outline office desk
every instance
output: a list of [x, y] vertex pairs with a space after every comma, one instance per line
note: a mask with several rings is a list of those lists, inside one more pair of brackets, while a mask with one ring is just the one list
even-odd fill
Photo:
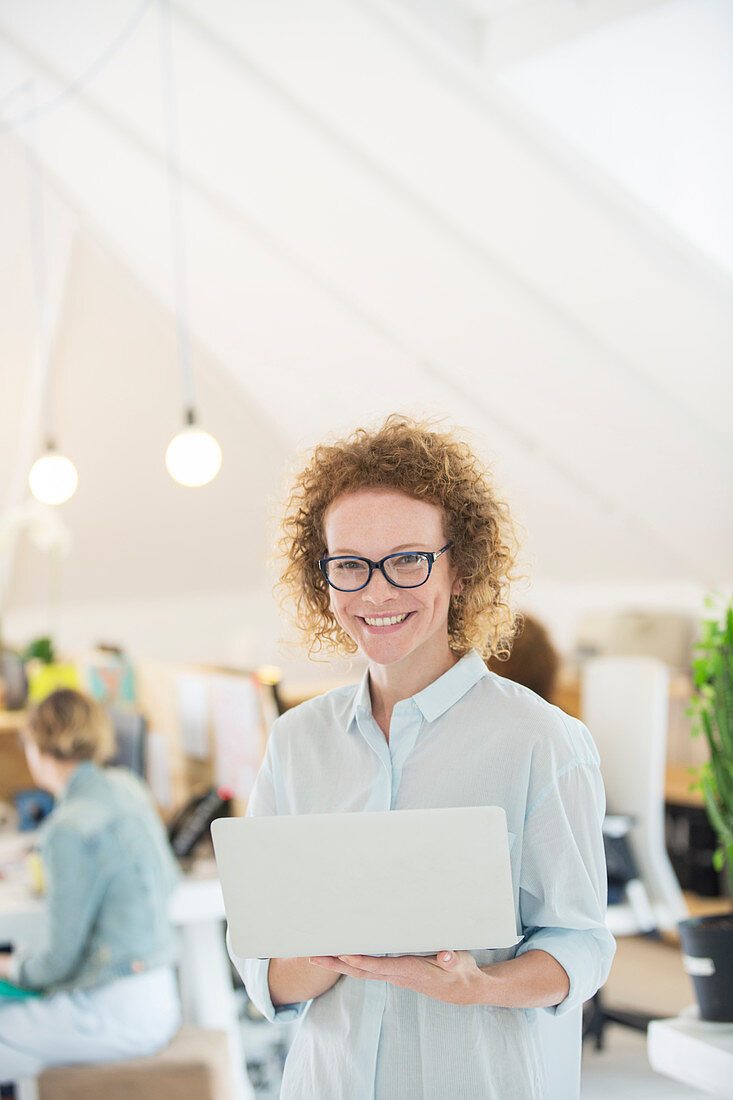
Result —
[[654, 1070], [724, 1100], [733, 1100], [733, 1023], [713, 1023], [698, 1019], [695, 1007], [675, 1018], [650, 1022], [647, 1034], [647, 1050], [650, 1064]]
[[689, 790], [696, 777], [690, 773], [690, 765], [673, 763], [668, 762], [665, 771], [665, 801], [672, 804], [686, 806], [703, 808], [705, 804], [704, 796], [699, 789]]
[[[184, 1021], [207, 1028], [224, 1030], [228, 1033], [235, 1085], [234, 1100], [250, 1100], [254, 1094], [244, 1072], [244, 1056], [229, 963], [223, 934], [224, 906], [215, 866], [212, 860], [197, 865], [184, 878], [171, 898], [169, 913], [181, 939], [181, 952], [178, 972]], [[42, 942], [45, 929], [45, 914], [42, 900], [31, 892], [23, 864], [10, 865], [10, 876], [0, 880], [0, 941], [20, 942], [31, 947]], [[0, 864], [9, 863], [13, 854], [32, 844], [32, 835], [13, 833], [0, 836]]]

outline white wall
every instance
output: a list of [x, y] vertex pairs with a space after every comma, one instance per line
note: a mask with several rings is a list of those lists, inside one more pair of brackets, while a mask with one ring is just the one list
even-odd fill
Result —
[[[348, 663], [309, 662], [305, 656], [281, 647], [280, 640], [284, 632], [272, 595], [264, 588], [259, 591], [235, 591], [197, 594], [188, 598], [175, 597], [62, 605], [55, 611], [51, 625], [59, 653], [77, 656], [101, 642], [120, 645], [135, 659], [153, 659], [254, 668], [264, 663], [280, 666], [289, 679], [299, 681], [348, 674]], [[2, 623], [5, 643], [22, 646], [35, 637], [46, 634], [49, 629], [49, 616], [45, 607], [38, 606], [6, 615]]]
[[[122, 645], [134, 659], [156, 659], [253, 668], [265, 663], [280, 666], [286, 681], [302, 682], [352, 676], [357, 679], [363, 667], [360, 662], [310, 662], [304, 654], [282, 647], [284, 628], [271, 594], [264, 587], [258, 591], [204, 592], [191, 597], [102, 603], [79, 603], [60, 607], [54, 616], [53, 635], [61, 652], [78, 655], [100, 641]], [[665, 610], [687, 613], [697, 619], [703, 614], [704, 589], [693, 584], [569, 583], [538, 581], [527, 588], [515, 590], [515, 604], [545, 622], [557, 647], [568, 657], [572, 657], [576, 627], [579, 617], [589, 612], [632, 610]], [[49, 630], [48, 612], [40, 607], [6, 615], [2, 627], [6, 642], [21, 645]]]
[[572, 657], [577, 623], [581, 616], [590, 613], [612, 613], [624, 611], [666, 611], [687, 614], [697, 621], [703, 617], [705, 590], [700, 586], [690, 583], [642, 583], [626, 582], [620, 583], [580, 582], [573, 584], [547, 581], [538, 583], [516, 601], [524, 610], [535, 615], [546, 624], [557, 647], [568, 657]]

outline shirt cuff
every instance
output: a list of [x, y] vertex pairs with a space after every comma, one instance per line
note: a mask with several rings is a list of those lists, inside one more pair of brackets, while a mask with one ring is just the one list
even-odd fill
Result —
[[269, 959], [245, 959], [235, 955], [232, 949], [228, 928], [226, 938], [227, 949], [234, 965], [244, 982], [247, 993], [253, 1004], [269, 1022], [286, 1022], [294, 1020], [301, 1016], [310, 1002], [302, 1002], [275, 1007], [272, 1003], [268, 983]]
[[568, 994], [558, 1005], [545, 1007], [545, 1011], [554, 1015], [563, 1015], [592, 997], [607, 979], [615, 951], [615, 941], [606, 928], [578, 930], [563, 928], [540, 928], [530, 934], [517, 949], [517, 956], [536, 949], [545, 950], [562, 966], [568, 976], [570, 988]]

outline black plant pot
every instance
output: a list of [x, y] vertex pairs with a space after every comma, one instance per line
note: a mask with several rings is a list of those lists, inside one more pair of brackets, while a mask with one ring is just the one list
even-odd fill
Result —
[[678, 924], [685, 968], [692, 978], [702, 1019], [717, 1022], [733, 1022], [733, 911], [719, 915], [687, 919]]

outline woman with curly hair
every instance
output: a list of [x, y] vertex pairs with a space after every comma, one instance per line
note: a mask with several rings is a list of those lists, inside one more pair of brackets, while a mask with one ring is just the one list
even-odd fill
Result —
[[[394, 414], [375, 430], [358, 430], [345, 440], [317, 446], [298, 476], [286, 508], [281, 545], [284, 563], [280, 586], [312, 653], [362, 653], [369, 665], [360, 685], [335, 690], [294, 708], [276, 721], [248, 809], [250, 816], [494, 805], [504, 807], [509, 831], [516, 917], [523, 938], [515, 948], [479, 951], [444, 950], [434, 956], [235, 959], [254, 1003], [269, 1020], [304, 1017], [286, 1062], [281, 1097], [302, 1100], [545, 1100], [549, 1096], [570, 1100], [579, 1093], [580, 1010], [606, 978], [614, 946], [604, 922], [606, 881], [601, 828], [604, 798], [596, 751], [585, 727], [529, 691], [489, 671], [483, 658], [508, 651], [513, 626], [508, 594], [518, 552], [512, 521], [480, 461], [456, 434]], [[551, 1044], [562, 1056], [547, 1059], [544, 1016], [551, 1021]]]

